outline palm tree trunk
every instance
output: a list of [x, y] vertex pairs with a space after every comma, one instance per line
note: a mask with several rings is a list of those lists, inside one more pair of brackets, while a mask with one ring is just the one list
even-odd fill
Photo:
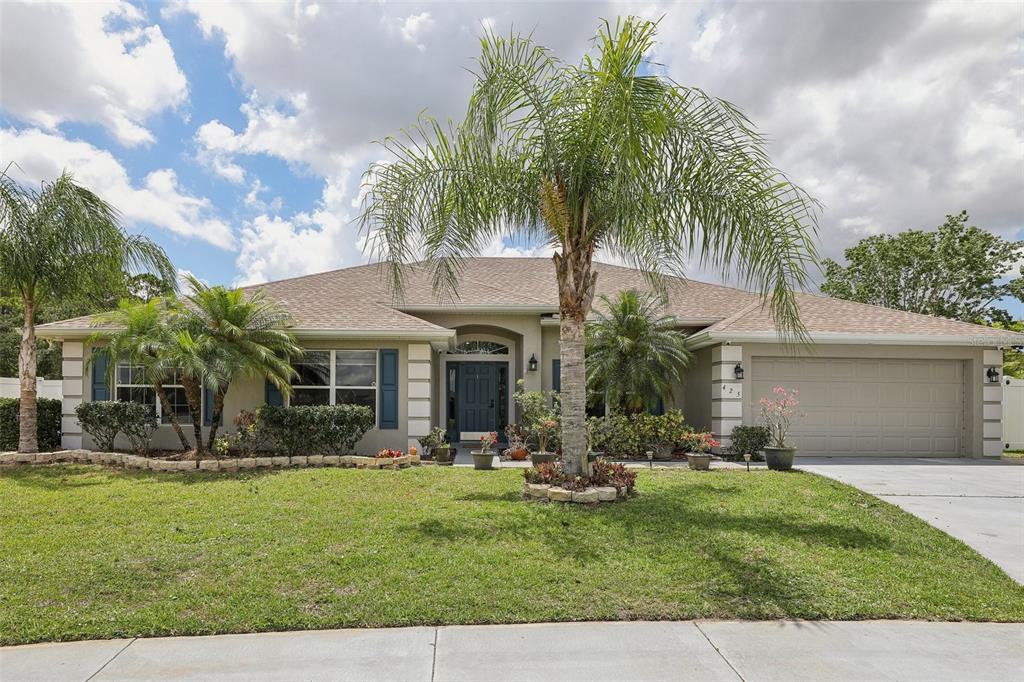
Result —
[[35, 301], [29, 296], [23, 296], [23, 327], [19, 355], [20, 403], [19, 404], [19, 453], [33, 453], [38, 451], [37, 426], [37, 370], [36, 339], [34, 325]]
[[224, 401], [227, 389], [216, 391], [213, 401], [210, 431], [208, 436], [207, 447], [207, 451], [212, 451], [216, 438], [223, 409]]
[[184, 433], [167, 396], [165, 387], [159, 382], [154, 382], [154, 389], [160, 402], [163, 415], [168, 415], [172, 427], [182, 444], [184, 451], [188, 451], [192, 447]]
[[202, 385], [194, 380], [187, 378], [183, 378], [182, 383], [184, 387], [194, 432], [195, 442], [195, 448], [198, 455], [205, 454], [205, 449], [204, 442], [202, 436], [202, 419], [201, 414], [202, 392]]
[[559, 286], [560, 302], [560, 346], [562, 458], [565, 471], [572, 476], [584, 474], [587, 453], [586, 416], [585, 322], [592, 303], [597, 274], [592, 271], [592, 248], [574, 251], [568, 251], [565, 255], [556, 253], [554, 257]]

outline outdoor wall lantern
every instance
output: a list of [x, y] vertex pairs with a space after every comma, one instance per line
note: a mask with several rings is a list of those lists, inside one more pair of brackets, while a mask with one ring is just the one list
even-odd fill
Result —
[[538, 370], [538, 361], [535, 356], [535, 354], [531, 354], [531, 357], [528, 362], [528, 368], [530, 372]]
[[998, 370], [994, 367], [990, 367], [986, 373], [987, 378], [990, 383], [999, 383], [999, 374]]
[[744, 370], [741, 363], [737, 362], [734, 368], [734, 375], [737, 380], [742, 380], [744, 376]]

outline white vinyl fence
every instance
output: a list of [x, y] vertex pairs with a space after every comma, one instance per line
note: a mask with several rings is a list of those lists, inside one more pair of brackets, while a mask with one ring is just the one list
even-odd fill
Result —
[[[37, 379], [37, 386], [38, 397], [56, 399], [62, 399], [62, 380], [55, 380]], [[4, 378], [0, 377], [0, 398], [18, 398], [20, 395], [20, 386], [19, 379], [15, 378]]]
[[1011, 449], [1024, 449], [1024, 379], [1005, 378], [1003, 389], [1003, 441]]

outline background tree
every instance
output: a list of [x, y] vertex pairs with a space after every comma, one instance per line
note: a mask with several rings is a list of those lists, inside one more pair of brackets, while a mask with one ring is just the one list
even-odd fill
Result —
[[36, 392], [37, 363], [35, 327], [37, 310], [46, 303], [81, 296], [83, 292], [103, 292], [126, 271], [153, 269], [166, 281], [174, 282], [174, 269], [162, 250], [147, 238], [125, 233], [115, 209], [92, 192], [76, 183], [66, 171], [54, 181], [44, 182], [38, 190], [19, 184], [5, 172], [0, 172], [0, 293], [15, 294], [22, 304], [22, 331], [19, 356], [20, 404], [19, 452], [37, 451], [36, 424], [37, 409]]
[[601, 296], [596, 318], [586, 326], [586, 364], [588, 389], [604, 396], [606, 407], [617, 411], [637, 412], [648, 408], [656, 398], [669, 399], [673, 383], [681, 383], [690, 359], [683, 334], [679, 332], [676, 318], [663, 313], [667, 302], [664, 296], [628, 290], [619, 292], [615, 297]]
[[591, 264], [599, 248], [641, 269], [657, 285], [663, 273], [680, 274], [686, 258], [727, 273], [733, 267], [744, 284], [765, 290], [780, 329], [801, 333], [793, 289], [807, 283], [806, 264], [813, 261], [814, 202], [769, 163], [762, 138], [735, 106], [664, 78], [647, 60], [656, 32], [656, 23], [630, 18], [601, 26], [591, 52], [577, 65], [564, 64], [529, 37], [484, 35], [472, 94], [464, 121], [444, 126], [428, 116], [401, 137], [382, 142], [391, 157], [367, 170], [361, 222], [391, 270], [394, 288], [401, 292], [404, 263], [424, 258], [439, 294], [455, 292], [462, 260], [496, 238], [512, 237], [553, 246], [560, 314], [562, 453], [568, 471], [579, 474], [586, 449], [585, 415], [586, 391], [584, 324], [592, 305], [597, 274]]
[[910, 230], [894, 235], [877, 235], [866, 238], [844, 252], [847, 265], [842, 265], [831, 259], [824, 260], [826, 278], [821, 292], [834, 297], [919, 313], [978, 323], [1012, 321], [1009, 313], [995, 304], [1002, 298], [1024, 299], [1024, 272], [1018, 264], [1024, 259], [1024, 242], [1010, 242], [975, 226], [967, 227], [968, 213], [964, 211], [955, 215], [947, 215], [945, 223], [932, 232]]

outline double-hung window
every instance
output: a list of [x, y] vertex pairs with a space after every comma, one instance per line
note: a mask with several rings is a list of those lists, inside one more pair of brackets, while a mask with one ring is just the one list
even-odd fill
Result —
[[377, 350], [308, 350], [293, 366], [297, 374], [292, 381], [294, 392], [290, 399], [291, 406], [356, 404], [368, 407], [376, 414], [377, 396]]
[[[170, 414], [164, 414], [163, 407], [157, 399], [153, 386], [144, 380], [143, 367], [119, 361], [115, 375], [115, 400], [135, 402], [152, 406], [162, 423], [171, 423]], [[184, 388], [176, 371], [163, 385], [171, 407], [180, 423], [192, 423]]]

